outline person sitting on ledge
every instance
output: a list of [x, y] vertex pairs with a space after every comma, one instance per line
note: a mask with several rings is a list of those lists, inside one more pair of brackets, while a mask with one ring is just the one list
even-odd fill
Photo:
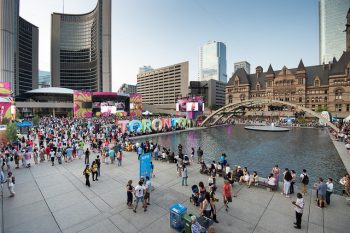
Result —
[[250, 179], [250, 175], [247, 169], [247, 167], [244, 167], [243, 172], [243, 176], [240, 176], [239, 183], [239, 184], [246, 183], [248, 186], [248, 183]]
[[259, 179], [258, 175], [256, 171], [254, 171], [252, 176], [250, 176], [250, 179], [248, 183], [248, 188], [250, 188], [252, 184], [255, 186], [259, 185], [258, 184]]

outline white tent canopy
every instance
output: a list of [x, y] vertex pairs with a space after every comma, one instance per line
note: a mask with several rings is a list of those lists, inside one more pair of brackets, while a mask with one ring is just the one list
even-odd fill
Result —
[[346, 117], [343, 121], [345, 122], [349, 122], [350, 120], [350, 115]]

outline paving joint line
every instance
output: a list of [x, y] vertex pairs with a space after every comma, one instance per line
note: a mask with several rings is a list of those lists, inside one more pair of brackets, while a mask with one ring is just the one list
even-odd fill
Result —
[[63, 232], [54, 215], [53, 214], [53, 213], [47, 202], [47, 201], [43, 194], [41, 189], [36, 180], [30, 168], [29, 167], [29, 171], [34, 180], [34, 181], [38, 188], [42, 196], [44, 201], [45, 201], [45, 203], [51, 214], [56, 224], [59, 229], [60, 232]]
[[275, 195], [275, 192], [273, 192], [273, 194], [268, 203], [266, 207], [260, 217], [257, 223], [256, 223], [254, 228], [252, 232], [253, 233], [256, 229], [261, 220], [265, 213], [268, 208], [268, 207], [270, 204], [272, 200]]

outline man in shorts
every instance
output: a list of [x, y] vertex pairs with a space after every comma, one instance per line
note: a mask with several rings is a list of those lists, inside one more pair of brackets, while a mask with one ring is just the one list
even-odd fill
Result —
[[134, 213], [136, 213], [136, 210], [138, 206], [138, 203], [141, 202], [143, 206], [145, 213], [147, 210], [147, 206], [144, 201], [144, 197], [145, 191], [146, 190], [145, 186], [144, 186], [142, 181], [139, 181], [138, 185], [135, 188], [135, 193], [134, 191], [135, 197], [135, 206], [133, 210]]

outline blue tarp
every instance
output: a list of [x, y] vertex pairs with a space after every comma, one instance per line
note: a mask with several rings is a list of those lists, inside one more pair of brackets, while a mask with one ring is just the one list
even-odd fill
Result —
[[17, 124], [17, 127], [32, 127], [33, 125], [31, 122], [27, 121], [22, 121], [22, 122]]

